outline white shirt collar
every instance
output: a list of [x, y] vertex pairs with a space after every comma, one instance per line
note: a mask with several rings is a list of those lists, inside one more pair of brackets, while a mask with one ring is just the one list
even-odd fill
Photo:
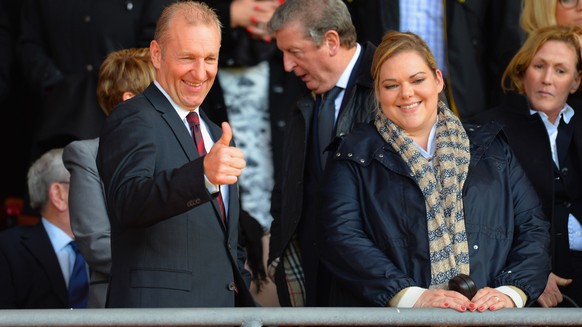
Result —
[[[566, 103], [564, 107], [560, 112], [556, 121], [554, 124], [556, 127], [561, 119], [562, 118], [563, 118], [567, 125], [570, 121], [574, 115], [575, 112], [571, 106], [570, 106]], [[547, 114], [543, 112], [531, 109], [530, 110], [530, 114], [533, 115], [537, 113], [541, 116], [544, 121], [545, 122], [549, 122], [549, 120]]]
[[347, 87], [351, 73], [357, 61], [361, 51], [361, 47], [357, 42], [356, 44], [356, 50], [353, 56], [342, 74], [336, 84], [336, 86], [343, 88], [345, 90]]
[[48, 235], [53, 247], [56, 253], [65, 248], [73, 239], [58, 227], [42, 216], [41, 221]]
[[435, 122], [430, 131], [427, 144], [427, 150], [424, 150], [420, 145], [413, 141], [420, 153], [425, 159], [429, 160], [432, 165], [432, 160], [435, 154], [436, 148], [435, 146], [436, 142], [436, 137], [435, 139], [436, 132], [436, 127], [439, 120], [437, 115], [437, 118]]
[[[170, 96], [161, 86], [158, 82], [159, 81], [155, 80], [154, 83], [162, 93], [168, 100], [172, 106], [176, 111], [182, 121], [185, 121], [186, 116], [191, 112], [183, 108], [174, 102]], [[199, 107], [193, 111], [199, 113]], [[202, 118], [200, 118], [201, 120], [202, 122]]]

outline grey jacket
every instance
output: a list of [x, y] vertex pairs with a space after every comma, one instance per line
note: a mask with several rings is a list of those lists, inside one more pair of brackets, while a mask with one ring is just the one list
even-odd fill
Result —
[[99, 138], [71, 142], [65, 148], [63, 154], [63, 163], [71, 174], [69, 198], [69, 210], [72, 230], [80, 250], [90, 269], [90, 282], [88, 308], [104, 308], [105, 304], [111, 265], [110, 227], [107, 211], [103, 186], [97, 168], [96, 160], [99, 143]]

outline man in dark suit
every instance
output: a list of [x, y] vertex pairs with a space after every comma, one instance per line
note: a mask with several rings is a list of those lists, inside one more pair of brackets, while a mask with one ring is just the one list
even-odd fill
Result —
[[[18, 226], [10, 228], [0, 233], [0, 309], [36, 309], [67, 308], [71, 307], [68, 298], [68, 281], [72, 271], [75, 258], [75, 253], [69, 244], [74, 237], [70, 226], [68, 202], [69, 184], [70, 176], [63, 163], [62, 158], [63, 148], [50, 150], [33, 163], [28, 172], [28, 185], [31, 207], [40, 211], [42, 217], [41, 222], [33, 226]], [[85, 293], [88, 289], [88, 283], [85, 284]]]
[[[176, 2], [164, 9], [158, 21], [154, 38], [149, 47], [156, 73], [156, 81], [141, 94], [121, 104], [108, 118], [100, 138], [97, 163], [104, 184], [111, 226], [112, 263], [108, 307], [219, 307], [252, 306], [254, 302], [247, 288], [250, 276], [244, 269], [244, 252], [238, 245], [239, 200], [236, 181], [245, 165], [242, 151], [231, 145], [232, 132], [228, 123], [222, 123], [222, 129], [211, 123], [199, 108], [216, 78], [221, 35], [220, 23], [215, 13], [205, 4], [198, 2]], [[200, 115], [200, 125], [189, 126], [192, 115]], [[201, 131], [203, 142], [197, 136]]]
[[[326, 144], [330, 143], [334, 136], [340, 136], [350, 132], [356, 123], [370, 121], [376, 110], [370, 66], [375, 48], [371, 43], [361, 44], [356, 43], [356, 32], [345, 4], [338, 0], [325, 1], [319, 0], [288, 0], [278, 7], [268, 25], [274, 33], [278, 48], [282, 51], [285, 70], [293, 73], [301, 78], [311, 92], [298, 99], [287, 121], [281, 173], [277, 176], [272, 196], [271, 212], [274, 219], [271, 228], [269, 259], [269, 273], [277, 285], [278, 298], [282, 306], [326, 306], [329, 295], [329, 275], [319, 263], [316, 223], [319, 192], [325, 159]], [[322, 120], [314, 98], [323, 96], [332, 98], [330, 112], [331, 131], [326, 133], [327, 139], [320, 138], [318, 120]], [[330, 97], [328, 91], [340, 89], [339, 94]]]

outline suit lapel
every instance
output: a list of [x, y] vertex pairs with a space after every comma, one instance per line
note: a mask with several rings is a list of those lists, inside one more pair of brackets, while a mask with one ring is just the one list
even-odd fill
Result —
[[31, 229], [26, 233], [22, 235], [21, 241], [24, 246], [39, 263], [49, 278], [51, 284], [59, 298], [64, 304], [65, 306], [68, 305], [68, 299], [67, 290], [63, 274], [59, 263], [48, 235], [42, 223], [38, 223], [35, 227]]
[[567, 156], [571, 141], [574, 130], [573, 126], [574, 122], [573, 120], [567, 125], [562, 118], [558, 127], [558, 133], [556, 141], [556, 145], [558, 153], [558, 158], [561, 168], [565, 165], [566, 156]]
[[[163, 118], [172, 130], [182, 148], [190, 161], [199, 158], [198, 152], [190, 134], [186, 128], [184, 123], [163, 93], [158, 89], [156, 85], [152, 83], [143, 93], [146, 98], [151, 102], [155, 109], [161, 113]], [[213, 141], [216, 142], [222, 134], [222, 129], [212, 122], [201, 108], [199, 112], [207, 127], [209, 133]], [[230, 186], [229, 191], [229, 205], [228, 216], [231, 216], [230, 212], [234, 212], [235, 206], [238, 208], [238, 197], [236, 197], [236, 189]], [[226, 228], [222, 221], [218, 201], [214, 197], [211, 202], [215, 212], [216, 218], [224, 228]], [[230, 225], [231, 219], [227, 219]]]
[[184, 123], [174, 109], [171, 104], [161, 91], [158, 89], [156, 85], [152, 83], [143, 93], [146, 98], [151, 102], [155, 109], [161, 113], [161, 116], [172, 130], [182, 148], [190, 161], [191, 161], [199, 157], [197, 150], [191, 136]]

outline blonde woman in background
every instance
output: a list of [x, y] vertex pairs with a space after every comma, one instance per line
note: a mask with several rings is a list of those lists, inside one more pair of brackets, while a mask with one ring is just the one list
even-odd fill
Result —
[[575, 25], [582, 26], [582, 5], [579, 0], [522, 0], [522, 13], [520, 19], [520, 24], [523, 30], [528, 34], [530, 34], [539, 28], [555, 25], [566, 26], [571, 26]]

